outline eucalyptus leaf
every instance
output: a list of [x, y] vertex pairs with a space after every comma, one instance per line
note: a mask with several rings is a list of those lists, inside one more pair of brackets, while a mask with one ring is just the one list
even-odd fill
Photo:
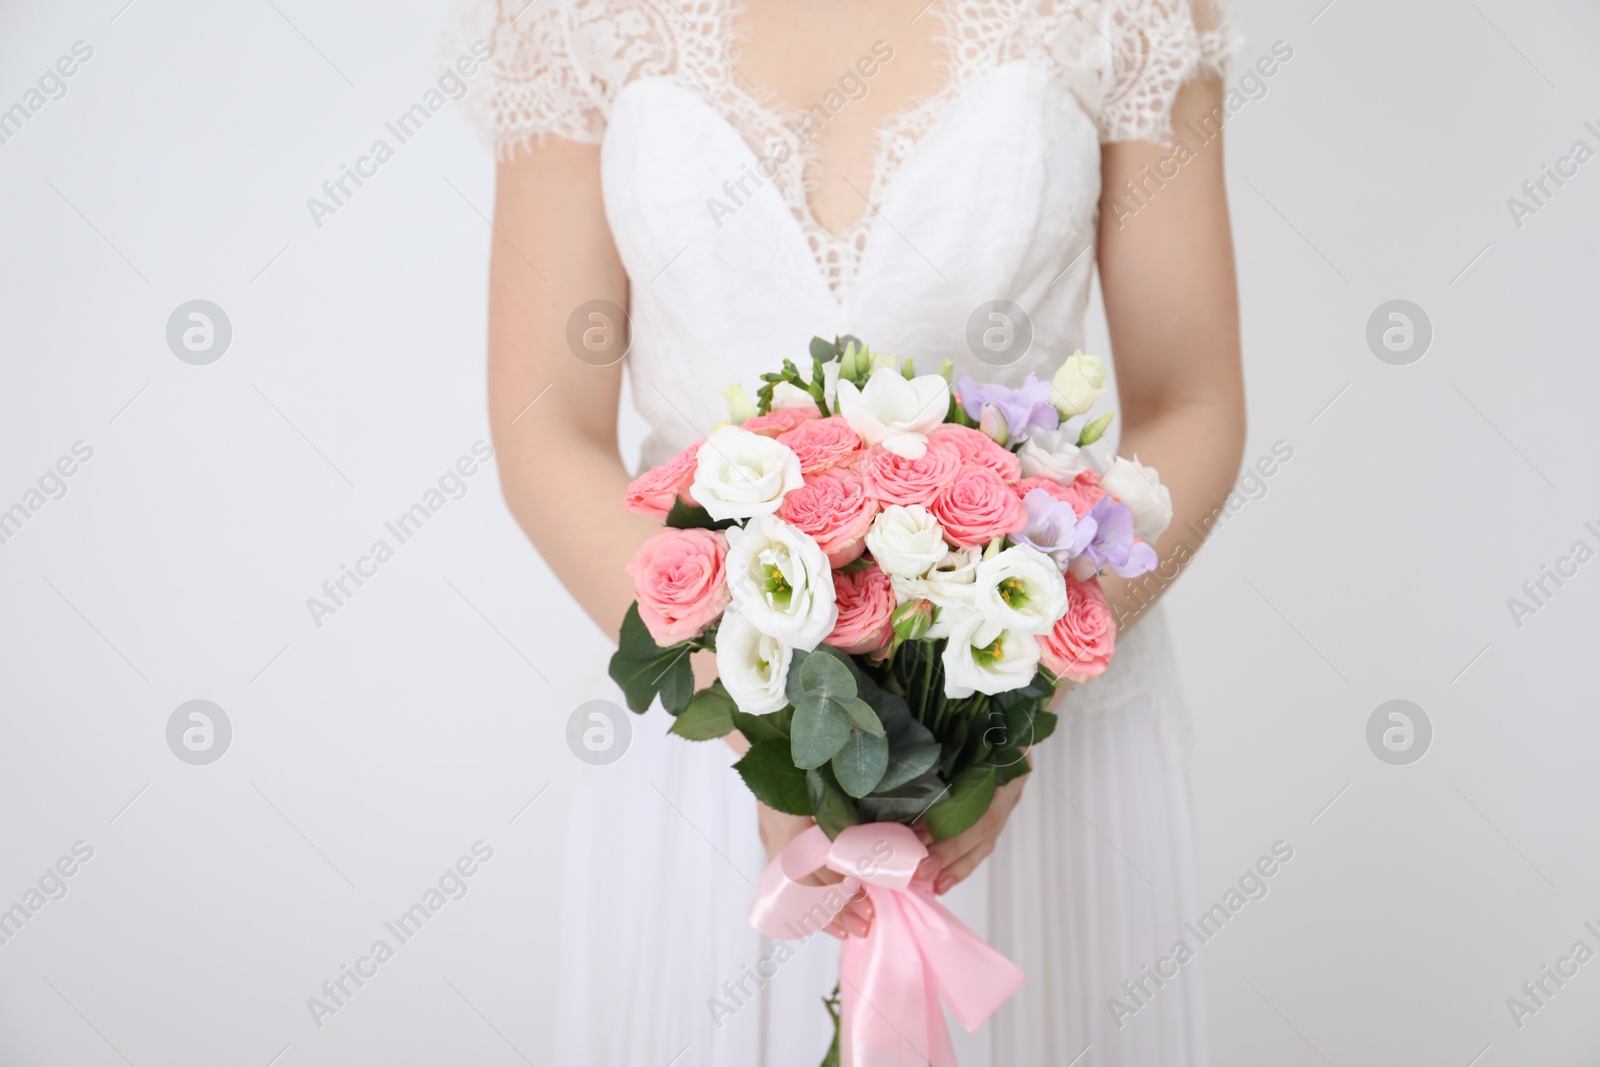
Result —
[[804, 769], [818, 768], [829, 761], [844, 745], [850, 733], [849, 719], [842, 704], [819, 693], [813, 692], [805, 695], [796, 706], [791, 726], [790, 741], [795, 765]]
[[852, 727], [881, 738], [886, 736], [885, 728], [872, 706], [865, 701], [858, 698], [843, 704]]
[[858, 697], [858, 687], [853, 674], [847, 665], [835, 656], [823, 653], [814, 652], [806, 658], [799, 671], [800, 683], [807, 695], [819, 695], [842, 703]]
[[858, 729], [852, 731], [841, 750], [835, 754], [830, 764], [842, 789], [853, 797], [863, 797], [872, 792], [882, 778], [889, 761], [889, 747], [884, 737]]

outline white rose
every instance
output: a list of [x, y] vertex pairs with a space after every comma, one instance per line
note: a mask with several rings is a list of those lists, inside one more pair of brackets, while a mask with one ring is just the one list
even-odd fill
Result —
[[878, 566], [887, 574], [904, 578], [919, 578], [944, 558], [949, 550], [941, 524], [921, 505], [904, 506], [890, 505], [876, 517], [865, 538], [867, 547]]
[[1035, 636], [1004, 628], [980, 614], [974, 613], [963, 618], [955, 624], [942, 657], [945, 673], [945, 693], [948, 698], [963, 698], [978, 692], [992, 695], [1020, 688], [1029, 683], [1035, 674], [1040, 657], [1040, 644]]
[[1089, 469], [1088, 455], [1076, 445], [1077, 435], [1061, 429], [1047, 431], [1034, 429], [1018, 453], [1022, 477], [1044, 477], [1065, 485], [1070, 483], [1081, 473]]
[[1103, 386], [1107, 370], [1104, 360], [1097, 356], [1085, 356], [1081, 351], [1068, 358], [1053, 378], [1050, 400], [1064, 420], [1088, 413], [1098, 398], [1108, 392]]
[[939, 374], [919, 376], [908, 380], [895, 370], [887, 367], [873, 371], [864, 388], [858, 390], [852, 381], [842, 379], [838, 384], [838, 409], [850, 426], [871, 445], [881, 443], [890, 451], [909, 459], [921, 458], [925, 451], [927, 435], [944, 422], [949, 406], [949, 383]]
[[1156, 469], [1142, 465], [1138, 461], [1117, 457], [1110, 464], [1101, 479], [1101, 487], [1114, 498], [1128, 507], [1133, 514], [1136, 534], [1147, 542], [1154, 542], [1170, 524], [1173, 514], [1170, 490], [1161, 484]]
[[730, 611], [723, 615], [716, 637], [716, 659], [719, 676], [725, 689], [741, 711], [754, 716], [776, 711], [787, 705], [786, 681], [792, 656], [792, 649], [776, 638], [763, 634], [742, 614]]
[[803, 531], [768, 514], [754, 518], [744, 528], [732, 527], [725, 532], [729, 547], [725, 563], [732, 610], [745, 616], [755, 629], [792, 647], [811, 651], [834, 629], [838, 612], [830, 564], [816, 542]]
[[715, 520], [742, 519], [775, 513], [787, 492], [800, 487], [803, 481], [798, 457], [786, 446], [771, 438], [755, 434], [735, 426], [727, 426], [713, 432], [699, 449], [692, 489], [694, 498]]
[[973, 602], [976, 611], [998, 626], [1021, 633], [1036, 635], [1048, 632], [1067, 608], [1067, 590], [1060, 569], [1050, 557], [1030, 546], [1018, 545], [1006, 549], [979, 564], [974, 585]]
[[806, 409], [814, 412], [818, 411], [815, 400], [810, 392], [786, 381], [779, 381], [774, 386], [771, 402], [771, 409], [792, 408]]

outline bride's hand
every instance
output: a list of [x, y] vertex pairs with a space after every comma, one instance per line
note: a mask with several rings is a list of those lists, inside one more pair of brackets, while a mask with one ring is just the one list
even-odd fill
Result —
[[930, 847], [930, 862], [938, 862], [938, 873], [935, 880], [935, 894], [942, 895], [967, 878], [993, 850], [1012, 810], [1016, 807], [1030, 775], [1024, 775], [997, 789], [988, 810], [974, 825], [958, 835], [936, 843]]
[[[816, 824], [814, 818], [795, 816], [779, 812], [757, 801], [759, 831], [769, 863], [798, 835]], [[842, 940], [849, 936], [866, 937], [874, 915], [871, 902], [864, 889], [823, 929], [831, 935]], [[802, 880], [802, 884], [821, 885], [837, 883], [843, 880], [837, 873], [824, 869]]]

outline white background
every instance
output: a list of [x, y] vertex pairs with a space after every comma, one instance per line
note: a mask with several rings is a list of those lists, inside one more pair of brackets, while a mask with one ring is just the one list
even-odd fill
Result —
[[[0, 953], [0, 1064], [543, 1063], [553, 1015], [560, 837], [574, 761], [563, 739], [568, 713], [594, 694], [606, 645], [521, 538], [485, 469], [320, 629], [305, 604], [485, 437], [482, 344], [492, 163], [452, 105], [318, 229], [304, 204], [431, 86], [445, 7], [431, 0], [345, 5], [113, 0], [9, 7], [0, 16], [0, 107], [9, 107], [78, 39], [95, 54], [0, 152], [1, 509], [12, 505], [80, 439], [94, 455], [0, 552], [0, 908], [12, 904], [79, 839], [95, 854]], [[1594, 663], [1600, 562], [1591, 563], [1518, 629], [1505, 602], [1600, 520], [1595, 416], [1600, 161], [1591, 163], [1519, 230], [1504, 201], [1600, 122], [1600, 11], [1572, 1], [1242, 2], [1252, 58], [1284, 39], [1295, 53], [1227, 128], [1252, 422], [1247, 463], [1284, 440], [1294, 455], [1228, 525], [1168, 599], [1191, 704], [1201, 895], [1209, 905], [1279, 838], [1296, 856], [1205, 951], [1218, 1064], [1588, 1065], [1600, 1049], [1600, 962], [1591, 963], [1519, 1031], [1504, 1002], [1600, 921]], [[453, 901], [320, 1031], [304, 1003], [480, 838], [495, 852]], [[1370, 712], [1393, 697], [1418, 702], [1435, 727], [1431, 751], [1406, 768], [1380, 763], [1364, 740]], [[1376, 360], [1363, 336], [1372, 309], [1395, 297], [1419, 303], [1435, 328], [1426, 358], [1403, 368]], [[235, 735], [220, 763], [190, 767], [167, 749], [165, 723], [178, 704], [199, 697], [224, 707]], [[164, 341], [172, 309], [196, 297], [217, 302], [233, 322], [232, 347], [209, 367], [180, 363]]]

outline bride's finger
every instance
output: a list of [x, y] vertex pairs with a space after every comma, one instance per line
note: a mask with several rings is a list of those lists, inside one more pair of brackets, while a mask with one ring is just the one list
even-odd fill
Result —
[[995, 839], [991, 837], [986, 839], [949, 865], [942, 868], [935, 880], [934, 891], [936, 895], [942, 895], [964, 880], [994, 851]]

